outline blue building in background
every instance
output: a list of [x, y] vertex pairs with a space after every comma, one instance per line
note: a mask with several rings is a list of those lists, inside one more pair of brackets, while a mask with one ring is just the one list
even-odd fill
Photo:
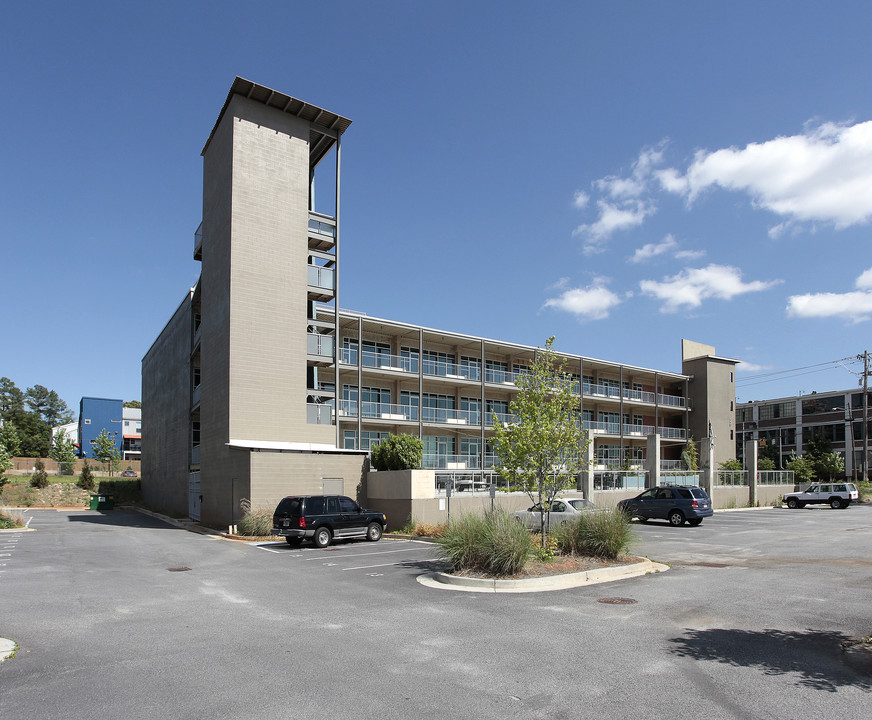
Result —
[[105, 429], [110, 438], [114, 439], [116, 448], [121, 455], [124, 441], [123, 424], [123, 401], [119, 399], [111, 399], [88, 397], [82, 397], [80, 401], [78, 432], [79, 457], [95, 458], [92, 443], [101, 433]]

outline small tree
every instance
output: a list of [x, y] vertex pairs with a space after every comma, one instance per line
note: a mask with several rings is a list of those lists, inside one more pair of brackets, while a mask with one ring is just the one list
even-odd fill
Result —
[[761, 471], [771, 471], [776, 469], [775, 462], [770, 458], [766, 457], [762, 457], [758, 459], [758, 463], [757, 468]]
[[371, 459], [372, 465], [376, 470], [383, 471], [413, 469], [421, 469], [423, 456], [423, 443], [421, 439], [409, 434], [396, 435], [392, 434], [380, 441], [371, 451]]
[[742, 471], [743, 469], [742, 463], [736, 459], [729, 459], [719, 463], [719, 469], [723, 471]]
[[12, 467], [11, 454], [7, 451], [5, 446], [0, 441], [0, 491], [2, 491], [3, 486], [8, 482], [4, 472]]
[[105, 427], [92, 443], [92, 449], [95, 457], [106, 465], [111, 477], [114, 466], [121, 460], [121, 455], [116, 446], [114, 438], [110, 436]]
[[512, 488], [522, 490], [539, 508], [542, 545], [546, 545], [547, 517], [550, 513], [551, 504], [558, 494], [573, 485], [582, 468], [582, 459], [589, 441], [580, 421], [578, 396], [574, 393], [574, 379], [565, 370], [566, 359], [559, 360], [553, 348], [554, 336], [547, 341], [544, 349], [539, 348], [527, 371], [516, 377], [518, 393], [508, 406], [514, 421], [506, 424], [494, 415], [494, 451], [499, 461], [498, 471]]
[[58, 468], [60, 473], [66, 475], [73, 475], [73, 465], [76, 459], [74, 442], [63, 432], [57, 432], [54, 438], [49, 452], [49, 456], [58, 462]]
[[16, 427], [11, 421], [6, 421], [0, 428], [0, 443], [5, 449], [10, 457], [20, 456], [21, 452], [20, 441], [20, 436]]
[[95, 483], [92, 470], [86, 457], [84, 461], [82, 471], [78, 482], [76, 483], [78, 487], [88, 491], [93, 491], [95, 488]]
[[829, 452], [821, 455], [814, 460], [814, 467], [818, 477], [827, 476], [831, 481], [833, 476], [843, 473], [845, 469], [845, 464], [844, 459], [840, 453], [836, 452]]
[[793, 453], [790, 460], [786, 464], [786, 469], [793, 472], [797, 483], [801, 485], [808, 485], [813, 482], [815, 475], [814, 467], [812, 462], [803, 456], [797, 456]]
[[683, 469], [690, 471], [695, 471], [699, 469], [699, 459], [697, 446], [692, 436], [688, 440], [684, 449], [681, 454], [681, 460]]
[[44, 463], [40, 458], [35, 463], [35, 471], [32, 476], [30, 483], [31, 487], [42, 489], [47, 487], [49, 483], [47, 474]]

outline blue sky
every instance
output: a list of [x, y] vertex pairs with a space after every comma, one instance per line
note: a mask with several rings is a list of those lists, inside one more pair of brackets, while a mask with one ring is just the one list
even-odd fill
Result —
[[872, 199], [872, 95], [869, 91], [872, 14], [870, 3], [430, 2], [34, 2], [5, 8], [0, 56], [6, 79], [0, 130], [3, 139], [0, 206], [4, 320], [0, 372], [24, 388], [40, 383], [56, 390], [75, 409], [81, 395], [139, 399], [141, 359], [199, 273], [191, 250], [201, 211], [202, 148], [236, 74], [353, 119], [342, 146], [343, 306], [381, 317], [534, 346], [555, 334], [559, 350], [679, 372], [681, 337], [716, 346], [718, 354], [741, 359], [739, 401], [856, 387], [858, 364], [832, 362], [867, 350], [872, 317], [872, 254], [868, 253]]

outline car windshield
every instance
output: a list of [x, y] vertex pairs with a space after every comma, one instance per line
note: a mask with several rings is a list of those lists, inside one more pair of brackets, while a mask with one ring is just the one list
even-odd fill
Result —
[[708, 499], [708, 495], [707, 495], [706, 491], [701, 488], [693, 487], [689, 489], [691, 494], [694, 498], [701, 499]]
[[593, 503], [587, 500], [583, 499], [574, 499], [569, 501], [570, 505], [577, 510], [582, 510], [594, 507]]

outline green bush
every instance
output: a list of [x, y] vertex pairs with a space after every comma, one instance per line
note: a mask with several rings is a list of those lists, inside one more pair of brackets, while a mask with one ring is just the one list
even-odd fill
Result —
[[0, 507], [0, 529], [10, 529], [24, 527], [25, 525], [25, 517], [20, 513], [11, 511], [4, 507]]
[[417, 469], [421, 468], [423, 457], [423, 441], [418, 437], [407, 434], [395, 435], [391, 434], [371, 449], [371, 462], [374, 469], [382, 471]]
[[87, 459], [85, 459], [80, 477], [76, 484], [79, 487], [87, 491], [93, 491], [95, 487], [93, 472]]
[[31, 487], [42, 489], [47, 487], [49, 484], [48, 476], [46, 471], [44, 462], [40, 459], [35, 461], [35, 471], [32, 476], [30, 483]]
[[140, 479], [136, 478], [114, 478], [106, 480], [100, 480], [97, 491], [99, 494], [111, 495], [116, 503], [129, 503], [142, 502]]
[[269, 536], [273, 526], [273, 516], [274, 508], [269, 508], [263, 507], [257, 508], [253, 508], [246, 502], [243, 506], [244, 512], [243, 516], [238, 523], [237, 528], [239, 534], [245, 536], [260, 537]]
[[583, 513], [577, 518], [565, 523], [552, 531], [562, 554], [581, 555], [613, 560], [626, 551], [635, 539], [629, 515], [617, 509]]
[[533, 552], [533, 540], [526, 528], [513, 517], [501, 509], [481, 515], [463, 515], [447, 524], [443, 534], [436, 539], [441, 553], [454, 571], [469, 571], [498, 576], [511, 575], [522, 570]]

